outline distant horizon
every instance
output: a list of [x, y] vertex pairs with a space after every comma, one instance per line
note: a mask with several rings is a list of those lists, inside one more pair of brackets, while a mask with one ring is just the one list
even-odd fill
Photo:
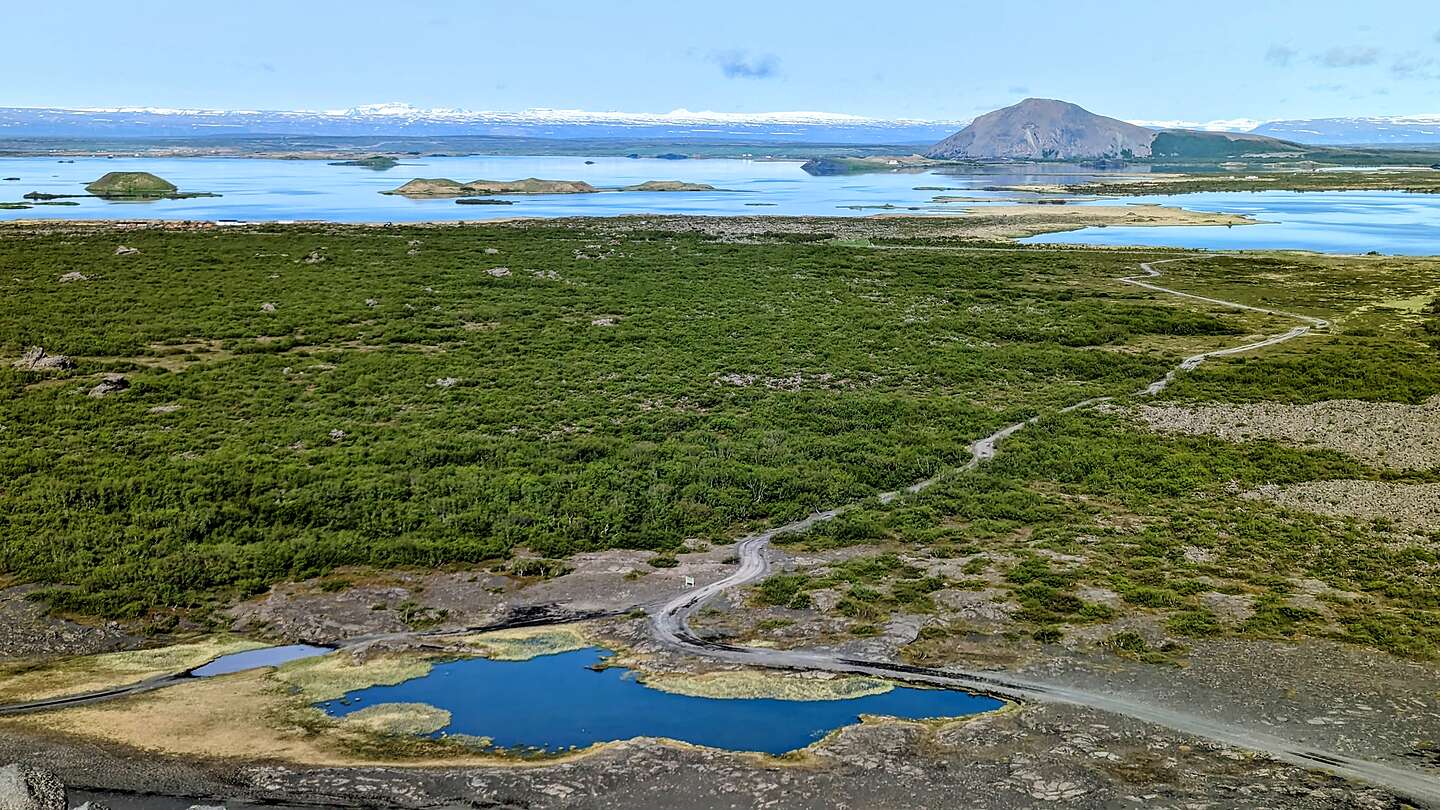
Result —
[[736, 0], [722, 10], [650, 0], [513, 4], [482, 0], [420, 0], [403, 8], [380, 0], [319, 0], [302, 4], [265, 0], [236, 5], [195, 4], [178, 0], [139, 0], [133, 3], [9, 4], [7, 54], [20, 69], [0, 77], [0, 103], [33, 108], [111, 108], [134, 102], [161, 108], [280, 111], [346, 109], [390, 99], [405, 99], [417, 107], [477, 110], [710, 110], [749, 114], [770, 110], [834, 110], [876, 120], [962, 121], [1026, 96], [1066, 99], [1116, 119], [1193, 123], [1395, 116], [1440, 109], [1440, 23], [1430, 2], [1389, 0], [1380, 8], [1341, 3], [1317, 10], [1297, 0], [1244, 4], [1217, 14], [1198, 14], [1141, 0], [1115, 0], [1100, 11], [1062, 0], [1038, 0], [1022, 5], [924, 0], [885, 13], [857, 0], [834, 0], [824, 6]]
[[[478, 109], [445, 106], [424, 107], [401, 101], [387, 101], [343, 107], [285, 108], [200, 106], [182, 107], [143, 105], [64, 106], [54, 105], [0, 105], [0, 109], [44, 111], [49, 110], [87, 114], [126, 113], [162, 116], [245, 115], [298, 115], [342, 118], [364, 116], [403, 118], [483, 117], [569, 121], [652, 121], [656, 123], [724, 124], [728, 122], [767, 123], [853, 124], [968, 125], [976, 116], [958, 118], [920, 117], [877, 117], [822, 110], [727, 111], [679, 107], [667, 111], [567, 108], [535, 106], [518, 109]], [[1130, 123], [1153, 129], [1188, 129], [1219, 132], [1248, 132], [1265, 124], [1310, 120], [1404, 121], [1440, 124], [1440, 113], [1412, 113], [1395, 115], [1363, 114], [1344, 116], [1321, 116], [1307, 119], [1285, 118], [1225, 118], [1207, 121], [1175, 119], [1119, 118]], [[1100, 115], [1118, 117], [1083, 103], [1061, 98]]]

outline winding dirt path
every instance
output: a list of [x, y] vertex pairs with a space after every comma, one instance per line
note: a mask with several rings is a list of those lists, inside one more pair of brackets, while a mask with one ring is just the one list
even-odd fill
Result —
[[[728, 577], [680, 595], [652, 612], [651, 621], [654, 638], [669, 648], [735, 664], [794, 670], [815, 670], [875, 676], [972, 691], [1020, 701], [1066, 703], [1108, 711], [1236, 747], [1264, 753], [1280, 761], [1382, 786], [1407, 800], [1426, 806], [1440, 807], [1440, 780], [1419, 771], [1355, 758], [1336, 752], [1317, 750], [1286, 738], [1219, 719], [1174, 710], [1125, 695], [1073, 688], [1061, 683], [1030, 679], [1004, 673], [918, 667], [850, 658], [822, 650], [780, 650], [715, 643], [698, 637], [689, 626], [689, 618], [715, 596], [760, 580], [770, 572], [769, 543], [777, 535], [802, 532], [817, 524], [829, 521], [869, 501], [814, 513], [802, 519], [742, 538], [737, 545], [740, 567]], [[1141, 263], [1141, 275], [1123, 277], [1116, 280], [1152, 291], [1219, 306], [1297, 320], [1303, 324], [1287, 332], [1237, 346], [1189, 356], [1167, 374], [1136, 393], [1151, 396], [1161, 393], [1179, 373], [1191, 371], [1210, 358], [1239, 354], [1286, 342], [1329, 327], [1327, 320], [1186, 293], [1151, 283], [1162, 274], [1155, 265], [1202, 258], [1205, 254]], [[962, 467], [918, 482], [903, 490], [879, 494], [881, 504], [927, 489], [946, 476], [974, 469], [995, 457], [999, 443], [1038, 420], [1039, 416], [1007, 426], [969, 445], [971, 459]], [[1084, 409], [1113, 399], [1103, 396], [1066, 406], [1062, 412]]]
[[[851, 658], [821, 650], [779, 650], [729, 645], [700, 639], [689, 627], [690, 616], [716, 595], [763, 579], [770, 572], [769, 543], [776, 535], [803, 532], [869, 501], [818, 512], [796, 521], [745, 537], [736, 544], [740, 567], [726, 578], [685, 593], [650, 610], [653, 635], [663, 646], [716, 660], [757, 667], [859, 674], [971, 691], [1021, 701], [1064, 703], [1100, 709], [1248, 750], [1261, 752], [1281, 761], [1379, 785], [1418, 805], [1440, 808], [1440, 780], [1421, 772], [1312, 748], [1285, 738], [1218, 719], [1173, 710], [1125, 695], [1073, 688], [1068, 685], [996, 672], [927, 668]], [[1237, 354], [1283, 343], [1330, 326], [1322, 319], [1190, 294], [1151, 283], [1161, 275], [1155, 265], [1201, 258], [1203, 254], [1141, 263], [1142, 275], [1123, 277], [1116, 281], [1161, 293], [1215, 305], [1298, 320], [1303, 324], [1285, 333], [1241, 345], [1192, 356], [1136, 394], [1156, 395], [1180, 373], [1192, 370], [1210, 358]], [[188, 671], [102, 691], [0, 707], [0, 716], [97, 703], [160, 689], [189, 679]], [[1038, 420], [1038, 416], [1005, 427], [969, 445], [970, 460], [962, 466], [876, 497], [881, 504], [924, 490], [948, 476], [974, 469], [995, 457], [999, 443]], [[572, 616], [537, 616], [519, 618], [525, 626], [577, 620]], [[396, 633], [349, 640], [341, 649], [375, 639], [423, 636], [430, 633]], [[1113, 398], [1102, 397], [1081, 401], [1062, 409], [1062, 413], [1092, 407]]]

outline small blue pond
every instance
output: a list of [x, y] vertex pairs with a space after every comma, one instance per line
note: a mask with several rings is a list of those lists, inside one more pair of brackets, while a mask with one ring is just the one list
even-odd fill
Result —
[[388, 703], [424, 703], [452, 712], [452, 723], [433, 736], [460, 734], [491, 738], [496, 748], [537, 748], [552, 752], [641, 736], [664, 737], [718, 748], [779, 754], [807, 746], [837, 728], [857, 722], [861, 713], [915, 719], [964, 716], [1000, 708], [1001, 701], [964, 692], [898, 687], [884, 694], [841, 700], [806, 701], [698, 698], [664, 692], [641, 685], [629, 671], [619, 668], [592, 670], [609, 652], [597, 647], [518, 662], [466, 659], [436, 665], [428, 675], [393, 686], [377, 686], [349, 693], [344, 699], [318, 704], [330, 715], [340, 717], [373, 705]]
[[323, 655], [333, 651], [328, 648], [301, 644], [262, 648], [223, 656], [191, 671], [190, 675], [197, 677], [209, 677], [234, 673], [264, 667], [278, 666], [286, 662]]

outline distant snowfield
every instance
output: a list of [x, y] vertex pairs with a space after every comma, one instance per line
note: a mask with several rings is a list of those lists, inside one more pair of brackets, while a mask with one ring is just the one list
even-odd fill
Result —
[[819, 111], [737, 112], [693, 111], [682, 108], [663, 113], [534, 108], [518, 111], [474, 111], [452, 108], [419, 108], [405, 103], [393, 102], [333, 110], [262, 111], [258, 110], [225, 110], [147, 107], [33, 108], [10, 108], [16, 110], [29, 109], [40, 112], [87, 114], [139, 114], [161, 116], [213, 117], [238, 116], [289, 116], [305, 118], [356, 118], [379, 117], [415, 120], [453, 121], [512, 121], [570, 123], [603, 122], [609, 123], [624, 122], [643, 124], [720, 124], [753, 123], [761, 124], [894, 125], [939, 124], [965, 126], [969, 120], [885, 119]]
[[660, 113], [537, 108], [518, 111], [477, 111], [444, 108], [428, 109], [396, 102], [334, 110], [294, 111], [228, 110], [153, 107], [31, 108], [0, 108], [0, 131], [15, 137], [181, 136], [195, 134], [348, 136], [353, 135], [397, 135], [434, 136], [453, 135], [570, 138], [614, 137], [687, 138], [738, 135], [777, 140], [833, 141], [837, 143], [933, 143], [964, 127], [969, 120], [884, 119], [818, 111], [734, 112], [675, 110]]
[[[657, 139], [720, 139], [731, 136], [780, 141], [833, 142], [837, 144], [936, 143], [968, 125], [972, 119], [888, 119], [821, 111], [730, 112], [678, 108], [667, 113], [538, 108], [515, 111], [479, 111], [451, 108], [422, 108], [398, 101], [340, 109], [280, 111], [125, 106], [77, 108], [0, 108], [0, 132], [12, 137], [65, 137], [226, 135], [302, 135], [325, 136], [385, 135], [436, 136], [453, 135], [567, 138], [643, 137]], [[1223, 132], [1246, 132], [1316, 144], [1440, 143], [1440, 113], [1428, 114], [1264, 121], [1245, 117], [1199, 121], [1184, 119], [1133, 119], [1128, 122], [1153, 129], [1190, 129]]]

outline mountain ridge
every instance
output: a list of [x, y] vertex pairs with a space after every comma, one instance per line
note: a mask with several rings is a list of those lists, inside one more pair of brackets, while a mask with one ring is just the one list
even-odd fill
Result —
[[[476, 111], [452, 108], [420, 108], [400, 101], [326, 110], [232, 110], [147, 106], [72, 107], [0, 107], [0, 138], [265, 136], [436, 136], [459, 135], [569, 139], [641, 138], [678, 141], [700, 141], [733, 139], [850, 144], [935, 144], [974, 124], [977, 119], [888, 119], [818, 111], [790, 111], [743, 113], [680, 109], [657, 113], [541, 108], [513, 111]], [[1237, 118], [1205, 122], [1107, 119], [1157, 131], [1216, 131], [1261, 135], [1316, 145], [1440, 143], [1440, 114], [1384, 115], [1259, 121]]]
[[168, 137], [272, 135], [336, 136], [486, 136], [566, 138], [641, 138], [696, 141], [740, 138], [847, 143], [932, 143], [967, 122], [959, 121], [892, 120], [814, 111], [731, 113], [679, 109], [664, 113], [599, 112], [542, 108], [512, 112], [417, 108], [407, 104], [393, 103], [324, 111], [215, 110], [157, 107], [49, 108], [0, 107], [0, 137], [102, 137], [125, 136]]
[[960, 131], [939, 142], [926, 153], [926, 157], [937, 159], [1069, 160], [1074, 159], [1129, 159], [1150, 157], [1155, 131], [1117, 119], [1096, 114], [1076, 104], [1055, 99], [1027, 98], [1019, 103], [982, 115]]
[[1440, 114], [1419, 115], [1346, 117], [1282, 120], [1263, 123], [1249, 131], [1255, 134], [1261, 134], [1318, 145], [1404, 144], [1440, 143]]

